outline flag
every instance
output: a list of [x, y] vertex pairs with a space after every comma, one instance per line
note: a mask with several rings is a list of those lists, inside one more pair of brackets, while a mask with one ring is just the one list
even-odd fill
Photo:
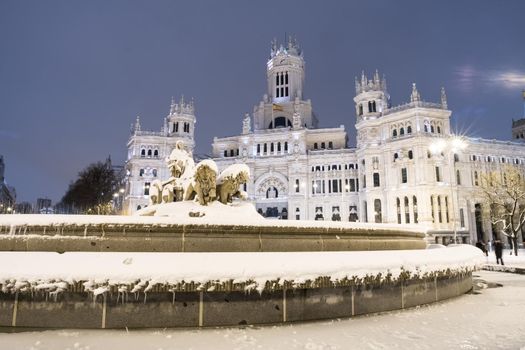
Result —
[[282, 106], [274, 103], [273, 105], [272, 103], [272, 110], [278, 111], [282, 111], [284, 110]]
[[525, 90], [522, 90], [522, 96], [525, 101]]

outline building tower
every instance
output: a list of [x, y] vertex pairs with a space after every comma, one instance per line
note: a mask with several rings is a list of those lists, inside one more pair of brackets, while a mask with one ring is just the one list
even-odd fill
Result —
[[254, 129], [257, 130], [293, 127], [294, 113], [296, 120], [301, 120], [301, 127], [312, 128], [317, 128], [317, 119], [313, 113], [310, 100], [303, 100], [303, 90], [305, 75], [305, 64], [301, 50], [295, 39], [290, 36], [286, 45], [279, 45], [274, 38], [271, 45], [270, 57], [267, 63], [267, 92], [260, 103], [254, 107]]
[[356, 95], [354, 98], [356, 109], [356, 113], [358, 120], [363, 119], [365, 120], [378, 118], [389, 106], [390, 102], [390, 97], [387, 92], [386, 81], [384, 77], [380, 80], [377, 69], [372, 79], [368, 79], [363, 70], [360, 82], [356, 76], [355, 81]]

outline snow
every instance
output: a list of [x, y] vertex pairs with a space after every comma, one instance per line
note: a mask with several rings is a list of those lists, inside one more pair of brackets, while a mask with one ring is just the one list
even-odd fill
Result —
[[[216, 201], [210, 205], [204, 207], [192, 201], [185, 201], [165, 204], [166, 210], [156, 207], [154, 209], [160, 212], [162, 216], [124, 216], [70, 215], [40, 215], [36, 214], [22, 215], [0, 215], [0, 226], [9, 226], [11, 233], [23, 233], [23, 227], [34, 225], [61, 227], [65, 225], [76, 225], [80, 226], [91, 225], [184, 225], [193, 224], [216, 225], [236, 225], [282, 227], [303, 228], [321, 228], [353, 229], [362, 231], [385, 230], [426, 233], [429, 228], [422, 225], [408, 225], [365, 223], [334, 221], [281, 220], [273, 220], [265, 219], [257, 213], [252, 203], [243, 201], [235, 201], [231, 204], [225, 205]], [[206, 212], [204, 217], [190, 217], [189, 212]], [[152, 210], [153, 206], [145, 208]]]
[[221, 173], [217, 180], [217, 184], [222, 184], [225, 179], [229, 177], [233, 178], [237, 177], [237, 175], [244, 172], [247, 176], [246, 175], [246, 179], [250, 179], [250, 171], [249, 167], [245, 164], [233, 164], [229, 166], [223, 171]]
[[216, 164], [213, 160], [209, 159], [207, 159], [200, 161], [195, 167], [195, 172], [197, 172], [199, 168], [207, 166], [209, 168], [215, 172], [215, 174], [219, 174], [219, 172], [218, 168]]
[[447, 271], [460, 272], [472, 271], [481, 267], [485, 259], [480, 250], [468, 245], [461, 245], [450, 248], [399, 251], [339, 252], [212, 253], [172, 253], [68, 252], [61, 254], [50, 252], [0, 252], [0, 283], [4, 292], [15, 291], [22, 286], [40, 288], [39, 286], [53, 283], [82, 281], [87, 289], [96, 293], [102, 293], [101, 288], [134, 284], [137, 292], [156, 284], [171, 285], [193, 282], [197, 284], [218, 283], [232, 280], [236, 283], [244, 283], [261, 292], [268, 281], [297, 284], [315, 280], [319, 277], [329, 277], [333, 283], [346, 279], [360, 279], [381, 274], [381, 279], [389, 275], [394, 279], [398, 278], [400, 274], [408, 272], [421, 277]]
[[469, 294], [442, 302], [416, 308], [366, 316], [328, 321], [257, 327], [227, 328], [214, 328], [193, 330], [171, 329], [145, 330], [59, 330], [16, 333], [0, 333], [0, 348], [16, 350], [22, 349], [45, 350], [65, 349], [100, 350], [110, 349], [143, 350], [195, 350], [212, 348], [216, 350], [247, 349], [309, 349], [322, 350], [365, 349], [369, 350], [386, 349], [525, 349], [525, 324], [521, 321], [525, 310], [525, 278], [519, 275], [482, 271], [475, 273], [488, 283], [478, 282], [482, 287], [499, 282], [504, 287], [480, 289], [478, 294]]

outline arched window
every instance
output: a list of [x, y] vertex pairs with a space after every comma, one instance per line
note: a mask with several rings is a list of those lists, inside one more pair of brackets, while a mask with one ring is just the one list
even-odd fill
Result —
[[157, 169], [153, 169], [152, 172], [153, 176], [156, 177], [157, 177], [158, 171], [157, 173]]
[[392, 132], [392, 137], [395, 138], [397, 137], [397, 129], [394, 129]]
[[410, 216], [409, 205], [409, 201], [408, 197], [404, 197], [404, 201], [405, 219], [405, 223], [410, 223]]
[[141, 151], [141, 157], [145, 157], [146, 155], [146, 151], [147, 150], [143, 149]]
[[400, 136], [403, 136], [405, 132], [404, 133], [404, 129], [402, 126], [400, 129]]
[[321, 149], [325, 149], [325, 142], [321, 142]]
[[412, 129], [410, 125], [408, 126], [407, 127], [407, 134], [411, 134], [412, 133]]
[[152, 151], [150, 148], [147, 153], [147, 156], [150, 157], [152, 156]]
[[176, 122], [173, 127], [173, 132], [178, 132], [179, 123], [177, 122]]
[[283, 116], [279, 116], [274, 119], [274, 121], [270, 122], [269, 127], [269, 129], [278, 128], [292, 127], [292, 124], [289, 119]]
[[397, 152], [395, 153], [394, 154], [394, 163], [399, 157], [399, 156]]
[[263, 153], [267, 153], [267, 144], [265, 144], [267, 143], [263, 144]]
[[272, 152], [273, 154], [274, 150], [274, 143], [271, 143], [270, 146], [270, 152]]
[[260, 144], [257, 144], [257, 154], [260, 154], [261, 149]]
[[141, 178], [144, 174], [144, 169], [140, 169], [139, 174], [139, 175]]
[[372, 112], [372, 103], [370, 100], [368, 103], [368, 111], [369, 113]]
[[230, 157], [233, 157], [234, 155], [234, 150], [232, 150], [234, 149], [230, 150]]
[[269, 199], [273, 199], [278, 198], [278, 189], [272, 186], [268, 188], [266, 192], [266, 198]]
[[284, 151], [287, 152], [288, 150], [288, 142], [285, 142], [284, 145]]
[[277, 151], [280, 152], [281, 152], [281, 142], [278, 142], [277, 145]]
[[454, 162], [459, 162], [459, 155], [455, 153], [454, 154]]
[[381, 223], [382, 221], [382, 215], [381, 204], [381, 200], [379, 199], [375, 199], [374, 202], [374, 212], [375, 222], [377, 223]]
[[159, 152], [156, 148], [154, 151], [154, 157], [157, 158], [159, 157]]
[[317, 150], [318, 148], [318, 144], [316, 141], [314, 144], [314, 149]]
[[408, 152], [408, 157], [409, 159], [413, 159], [413, 152], [414, 151], [410, 150]]
[[228, 157], [228, 151], [226, 150], [224, 150], [224, 157]]
[[413, 201], [412, 206], [413, 204], [413, 209], [414, 223], [418, 224], [418, 214], [417, 201], [417, 197], [415, 196], [413, 196]]
[[372, 101], [372, 112], [376, 112], [376, 101]]
[[400, 199], [398, 198], [396, 198], [397, 215], [397, 217], [398, 224], [399, 224], [403, 223], [401, 221], [401, 212]]
[[363, 113], [363, 105], [361, 104], [359, 104], [358, 110], [358, 114], [360, 117]]
[[333, 142], [331, 141], [329, 141], [328, 145], [328, 149], [333, 149]]
[[440, 134], [441, 134], [441, 130], [440, 126], [437, 126], [437, 133]]
[[431, 125], [430, 127], [431, 133], [434, 133], [435, 132], [434, 125]]

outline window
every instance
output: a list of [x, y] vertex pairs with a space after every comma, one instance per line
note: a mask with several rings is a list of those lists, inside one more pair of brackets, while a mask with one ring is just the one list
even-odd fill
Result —
[[150, 183], [151, 182], [145, 182], [144, 187], [144, 195], [149, 195]]
[[392, 133], [392, 137], [395, 138], [397, 137], [397, 131], [395, 128]]
[[417, 201], [417, 197], [415, 196], [413, 196], [413, 207], [414, 223], [418, 224], [418, 214]]
[[434, 133], [435, 132], [434, 125], [431, 125], [430, 127], [431, 133]]
[[141, 205], [138, 205], [137, 207], [137, 211], [140, 210], [141, 210]]
[[366, 175], [363, 175], [362, 186], [364, 188], [366, 188]]
[[449, 223], [449, 209], [448, 200], [448, 196], [445, 196], [444, 201], [445, 199], [445, 210], [446, 218], [446, 222]]
[[403, 136], [405, 132], [404, 133], [404, 129], [402, 126], [400, 129], [399, 135], [400, 133], [400, 136]]
[[157, 177], [158, 171], [157, 173], [157, 169], [153, 169], [152, 171], [153, 177]]
[[441, 130], [440, 126], [437, 126], [437, 133], [440, 134], [441, 134]]
[[295, 182], [295, 192], [297, 193], [301, 192], [300, 191], [299, 179], [296, 179]]
[[226, 150], [224, 150], [224, 157], [227, 157], [228, 155], [228, 151]]
[[410, 125], [408, 126], [407, 127], [407, 134], [411, 134], [412, 133], [412, 129]]
[[321, 142], [321, 149], [325, 149], [325, 142]]
[[332, 181], [332, 186], [331, 184], [332, 190], [333, 193], [338, 193], [340, 192], [339, 183], [340, 180], [336, 179], [332, 179], [334, 180], [330, 180]]
[[441, 172], [440, 167], [436, 166], [435, 168], [436, 182], [441, 182]]
[[406, 168], [402, 168], [401, 171], [401, 183], [407, 183], [407, 170]]
[[177, 121], [174, 125], [173, 132], [178, 132], [179, 127], [179, 123]]
[[143, 149], [141, 151], [141, 157], [145, 157], [146, 155], [146, 151], [147, 150]]
[[257, 144], [257, 154], [260, 154], [261, 149], [260, 144]]
[[443, 196], [437, 196], [438, 212], [438, 219], [439, 223], [441, 223], [443, 222], [442, 213], [442, 208], [441, 197]]
[[374, 202], [374, 213], [375, 223], [381, 223], [382, 221], [382, 215], [381, 204], [381, 200], [379, 199], [375, 199]]
[[234, 150], [232, 150], [234, 149], [230, 150], [230, 157], [233, 157], [234, 155]]
[[141, 178], [144, 174], [144, 169], [140, 169], [139, 174], [139, 175]]
[[359, 108], [358, 114], [360, 117], [363, 113], [363, 105], [361, 104], [360, 103]]
[[454, 154], [453, 158], [454, 156], [454, 162], [459, 162], [459, 155], [455, 153]]
[[413, 152], [414, 151], [410, 150], [408, 152], [408, 157], [411, 161], [413, 158]]
[[318, 148], [318, 144], [316, 141], [314, 144], [314, 149], [317, 150]]
[[350, 192], [355, 192], [356, 190], [356, 188], [355, 179], [351, 179], [349, 180]]
[[284, 145], [284, 151], [287, 152], [288, 150], [288, 142], [285, 142]]
[[404, 201], [405, 219], [405, 223], [410, 223], [410, 218], [409, 205], [409, 201], [408, 197], [404, 197]]
[[403, 223], [401, 221], [401, 212], [400, 199], [398, 198], [396, 198], [397, 217], [398, 224], [399, 224]]
[[278, 142], [277, 147], [277, 151], [280, 152], [281, 152], [281, 142]]
[[456, 170], [456, 183], [457, 185], [461, 185], [461, 180], [460, 171], [458, 170]]
[[274, 150], [274, 143], [271, 143], [270, 146], [270, 152], [272, 152], [273, 154]]
[[154, 150], [154, 157], [157, 158], [159, 157], [159, 152], [156, 148], [156, 150]]
[[150, 157], [152, 156], [152, 151], [150, 148], [147, 153], [147, 156]]
[[432, 218], [432, 222], [435, 223], [435, 213], [434, 200], [434, 196], [432, 196], [434, 195], [430, 196], [431, 206], [431, 212]]
[[364, 201], [363, 204], [363, 218], [364, 222], [368, 222], [368, 214], [367, 201]]
[[333, 149], [333, 142], [331, 141], [329, 141], [328, 146], [329, 149]]
[[373, 176], [373, 181], [374, 187], [379, 187], [380, 185], [380, 177], [379, 173], [374, 173]]
[[478, 173], [476, 170], [474, 173], [474, 184], [475, 186], [479, 186], [479, 178]]
[[394, 154], [394, 163], [399, 157], [399, 156], [397, 152], [395, 153]]
[[267, 144], [265, 144], [267, 143], [263, 144], [263, 153], [265, 153], [266, 155], [267, 151]]
[[464, 210], [465, 209], [461, 208], [459, 214], [460, 212], [460, 227], [463, 228], [465, 227], [465, 223]]

